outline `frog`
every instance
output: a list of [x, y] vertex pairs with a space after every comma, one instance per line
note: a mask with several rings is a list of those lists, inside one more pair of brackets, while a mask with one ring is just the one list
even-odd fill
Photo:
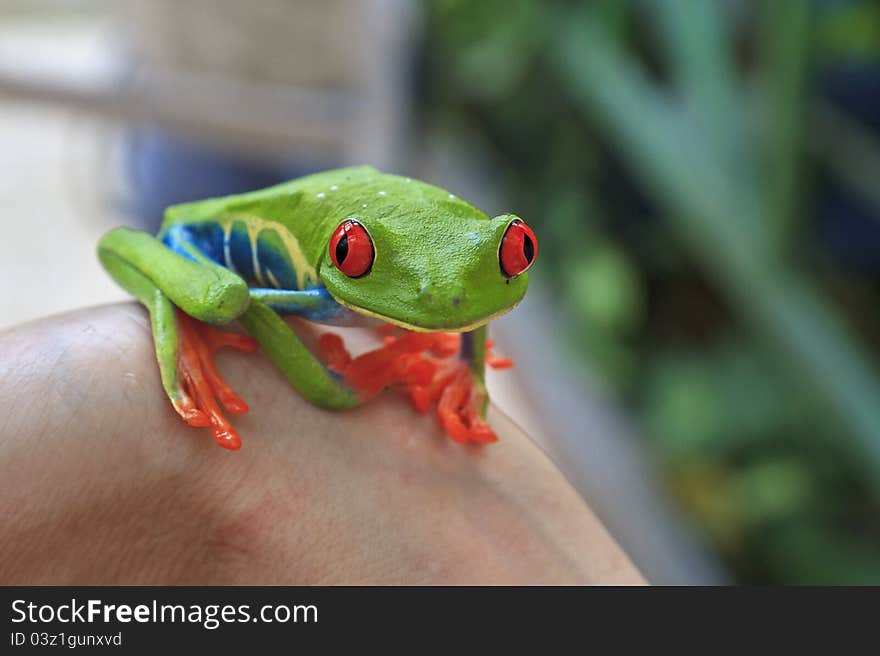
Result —
[[[217, 444], [232, 451], [241, 448], [241, 436], [226, 416], [248, 412], [249, 406], [221, 376], [214, 361], [217, 350], [227, 347], [249, 352], [261, 349], [305, 400], [328, 410], [354, 408], [391, 386], [402, 389], [421, 413], [436, 407], [437, 419], [447, 435], [459, 443], [489, 443], [498, 439], [485, 417], [489, 401], [485, 383], [485, 367], [506, 368], [513, 362], [493, 353], [486, 326], [521, 303], [539, 247], [534, 232], [519, 216], [507, 213], [493, 217], [445, 189], [413, 178], [379, 171], [369, 166], [354, 166], [314, 173], [260, 190], [168, 206], [157, 234], [126, 227], [113, 228], [100, 239], [96, 253], [106, 272], [148, 310], [162, 387], [175, 411], [191, 426], [209, 428]], [[353, 358], [333, 326], [376, 328], [383, 345]], [[310, 349], [286, 319], [290, 316], [332, 327]], [[227, 328], [237, 321], [244, 333]]]

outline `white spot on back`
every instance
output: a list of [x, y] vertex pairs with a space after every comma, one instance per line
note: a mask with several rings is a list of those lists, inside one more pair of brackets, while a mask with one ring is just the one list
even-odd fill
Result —
[[448, 199], [452, 200], [456, 198], [456, 195], [451, 193], [448, 195]]
[[332, 191], [338, 190], [338, 185], [335, 185], [335, 184], [331, 186], [330, 189]]
[[362, 208], [367, 208], [367, 204], [365, 202], [362, 206]]
[[316, 195], [316, 198], [321, 199], [322, 199], [325, 197], [325, 193], [323, 192], [321, 192]]
[[379, 191], [378, 194], [380, 196], [384, 196], [386, 195], [386, 191]]

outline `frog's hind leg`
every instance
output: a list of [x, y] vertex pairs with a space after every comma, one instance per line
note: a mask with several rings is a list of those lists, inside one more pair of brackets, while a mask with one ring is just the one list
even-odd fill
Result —
[[[247, 404], [235, 394], [223, 380], [213, 362], [213, 354], [218, 348], [229, 346], [243, 350], [254, 350], [257, 344], [250, 338], [217, 330], [177, 309], [169, 296], [158, 285], [153, 279], [165, 280], [166, 286], [173, 286], [170, 276], [181, 261], [194, 267], [189, 273], [201, 278], [204, 286], [216, 285], [217, 277], [210, 271], [205, 281], [202, 269], [168, 250], [152, 236], [125, 230], [108, 233], [99, 247], [99, 255], [103, 265], [116, 281], [145, 305], [150, 315], [157, 359], [163, 386], [175, 410], [189, 425], [210, 427], [215, 440], [222, 447], [234, 450], [240, 448], [241, 442], [239, 435], [224, 416], [215, 399], [230, 413], [239, 414], [247, 411]], [[142, 246], [146, 245], [153, 258], [149, 260], [151, 274], [138, 268], [138, 260], [126, 257], [132, 238]], [[203, 306], [195, 295], [186, 305], [202, 317], [219, 318], [224, 311], [200, 311]], [[194, 292], [193, 278], [183, 276], [185, 290]], [[161, 270], [162, 274], [153, 276], [153, 270]], [[138, 249], [142, 259], [144, 250]]]

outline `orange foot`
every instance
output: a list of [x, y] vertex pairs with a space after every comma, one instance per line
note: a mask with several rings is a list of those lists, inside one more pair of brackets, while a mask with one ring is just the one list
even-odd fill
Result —
[[215, 352], [226, 345], [248, 353], [257, 349], [258, 343], [251, 338], [230, 332], [220, 331], [179, 311], [177, 315], [180, 335], [178, 358], [178, 373], [182, 384], [178, 399], [172, 399], [173, 405], [182, 418], [191, 426], [204, 427], [210, 426], [214, 438], [219, 446], [235, 451], [241, 447], [241, 438], [223, 414], [217, 403], [218, 398], [226, 411], [233, 414], [242, 414], [248, 412], [248, 405], [224, 381], [217, 370], [214, 361]]
[[[380, 329], [385, 345], [352, 359], [340, 336], [330, 333], [321, 336], [318, 349], [324, 354], [327, 366], [341, 375], [352, 388], [360, 392], [367, 398], [390, 386], [398, 386], [405, 391], [416, 409], [426, 414], [436, 402], [438, 420], [450, 438], [459, 443], [475, 442], [486, 443], [497, 441], [497, 436], [482, 416], [487, 398], [484, 385], [474, 377], [467, 363], [458, 357], [461, 347], [461, 335], [456, 333], [423, 333], [407, 332], [387, 326]], [[493, 345], [487, 340], [486, 364], [491, 367], [501, 369], [514, 366], [511, 360], [493, 355], [487, 350]]]

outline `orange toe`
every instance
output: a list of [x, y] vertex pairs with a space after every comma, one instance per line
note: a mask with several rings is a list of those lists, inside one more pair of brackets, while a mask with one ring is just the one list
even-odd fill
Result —
[[218, 399], [226, 411], [235, 414], [242, 414], [248, 411], [248, 405], [223, 379], [216, 367], [214, 357], [216, 350], [225, 346], [251, 352], [257, 348], [257, 343], [251, 338], [220, 330], [198, 321], [178, 310], [178, 321], [180, 329], [180, 340], [178, 356], [178, 371], [181, 382], [180, 396], [174, 401], [175, 410], [192, 426], [210, 427], [216, 443], [225, 449], [236, 450], [241, 447], [240, 435], [226, 418], [218, 403]]
[[[324, 334], [319, 341], [319, 348], [324, 356], [327, 366], [342, 376], [348, 384], [366, 399], [389, 386], [396, 386], [403, 390], [417, 411], [427, 414], [435, 402], [438, 421], [450, 438], [459, 443], [475, 442], [486, 443], [497, 441], [497, 436], [482, 416], [486, 395], [482, 383], [477, 381], [467, 363], [460, 358], [461, 335], [457, 333], [424, 333], [408, 332], [393, 326], [384, 326], [378, 330], [382, 340], [382, 346], [352, 359], [340, 337], [334, 334]], [[492, 355], [487, 349], [487, 364], [497, 368], [506, 368], [514, 364], [508, 359]]]

